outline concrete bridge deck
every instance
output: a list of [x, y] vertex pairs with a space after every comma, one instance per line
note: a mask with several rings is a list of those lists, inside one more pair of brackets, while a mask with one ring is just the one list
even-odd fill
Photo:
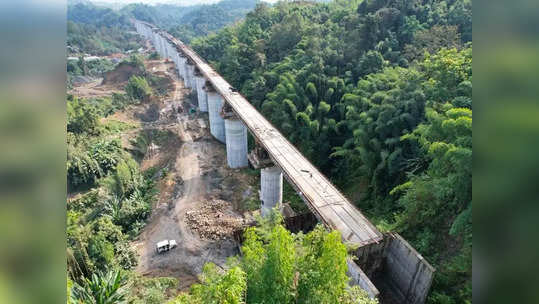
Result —
[[[232, 109], [268, 153], [274, 164], [281, 168], [286, 178], [299, 193], [311, 210], [326, 226], [340, 231], [344, 241], [361, 247], [373, 243], [377, 243], [383, 240], [383, 235], [356, 207], [352, 205], [344, 195], [313, 165], [267, 120], [240, 94], [231, 90], [230, 84], [189, 47], [162, 30], [159, 34], [177, 47], [176, 49], [193, 62], [200, 72]], [[149, 23], [144, 25], [152, 27]]]

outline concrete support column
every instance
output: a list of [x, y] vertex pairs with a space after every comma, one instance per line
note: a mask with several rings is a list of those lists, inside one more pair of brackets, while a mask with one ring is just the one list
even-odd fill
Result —
[[163, 38], [159, 33], [159, 41], [161, 54], [160, 54], [163, 59], [165, 58], [165, 53], [166, 55], [165, 51]]
[[182, 55], [184, 54], [180, 54], [179, 56], [178, 71], [179, 75], [184, 81], [185, 83], [185, 74], [186, 76], [185, 67], [185, 62], [186, 58]]
[[176, 53], [176, 58], [175, 62], [178, 75], [178, 77], [182, 78], [181, 77], [181, 58], [179, 54], [179, 52]]
[[208, 112], [207, 98], [207, 94], [205, 90], [204, 91], [204, 86], [206, 81], [204, 77], [200, 75], [196, 77], [196, 87], [197, 95], [199, 110], [202, 112]]
[[157, 33], [152, 31], [152, 39], [154, 47], [157, 53], [160, 54], [160, 52], [158, 40], [158, 35]]
[[190, 61], [187, 66], [188, 68], [188, 78], [189, 88], [193, 90], [196, 90], [195, 70], [195, 67]]
[[225, 125], [226, 152], [227, 154], [227, 163], [230, 168], [238, 168], [247, 167], [248, 165], [247, 152], [248, 154], [247, 130], [246, 126], [236, 117], [232, 117], [224, 119]]
[[163, 57], [163, 53], [161, 40], [161, 36], [158, 34], [156, 34], [156, 38], [158, 50], [158, 52], [161, 57]]
[[221, 96], [212, 88], [207, 91], [208, 110], [209, 114], [210, 132], [216, 139], [222, 143], [226, 143], [225, 136], [225, 129], [224, 120], [220, 114], [223, 104], [223, 100]]
[[282, 172], [280, 168], [274, 166], [270, 167], [261, 169], [261, 187], [260, 198], [262, 202], [261, 208], [261, 212], [262, 216], [267, 216], [274, 207], [278, 206], [279, 210], [282, 206], [282, 200], [283, 178]]
[[166, 40], [165, 39], [166, 43], [166, 54], [167, 58], [169, 58], [170, 60], [172, 52], [171, 51], [171, 47], [170, 43]]
[[179, 56], [178, 51], [174, 48], [173, 60], [176, 68], [179, 72]]
[[168, 56], [171, 61], [174, 61], [175, 57], [174, 49], [172, 45], [173, 44], [169, 42], [168, 47]]
[[161, 48], [162, 52], [162, 58], [165, 59], [166, 59], [166, 54], [167, 56], [166, 50], [165, 39], [160, 35]]
[[193, 75], [192, 74], [193, 70], [194, 72], [194, 67], [187, 59], [186, 66], [186, 74], [184, 78], [184, 82], [186, 87], [190, 89], [192, 89], [192, 81], [191, 79]]

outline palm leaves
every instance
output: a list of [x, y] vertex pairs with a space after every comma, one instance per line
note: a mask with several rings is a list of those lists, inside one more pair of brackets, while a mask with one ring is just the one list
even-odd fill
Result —
[[119, 270], [114, 271], [110, 271], [106, 273], [101, 272], [95, 273], [92, 275], [91, 279], [85, 278], [83, 286], [76, 284], [73, 286], [71, 298], [72, 302], [75, 303], [108, 304], [125, 303], [125, 299], [126, 293], [125, 286], [127, 279]]

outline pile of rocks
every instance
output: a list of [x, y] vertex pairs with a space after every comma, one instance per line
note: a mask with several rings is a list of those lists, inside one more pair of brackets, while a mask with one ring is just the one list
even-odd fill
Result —
[[200, 237], [204, 239], [215, 240], [221, 240], [230, 239], [233, 237], [233, 233], [244, 225], [244, 221], [242, 217], [233, 212], [230, 203], [217, 199], [211, 199], [204, 202], [203, 206], [193, 210], [188, 210], [186, 213], [186, 222], [191, 229], [199, 234]]

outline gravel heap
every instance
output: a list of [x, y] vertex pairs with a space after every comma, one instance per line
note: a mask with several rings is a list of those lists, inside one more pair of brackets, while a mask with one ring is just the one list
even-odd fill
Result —
[[241, 228], [244, 224], [243, 218], [233, 212], [230, 203], [217, 199], [210, 199], [205, 202], [203, 206], [194, 210], [188, 210], [186, 213], [186, 222], [191, 229], [199, 234], [202, 239], [219, 240], [231, 239], [233, 236], [233, 232]]

